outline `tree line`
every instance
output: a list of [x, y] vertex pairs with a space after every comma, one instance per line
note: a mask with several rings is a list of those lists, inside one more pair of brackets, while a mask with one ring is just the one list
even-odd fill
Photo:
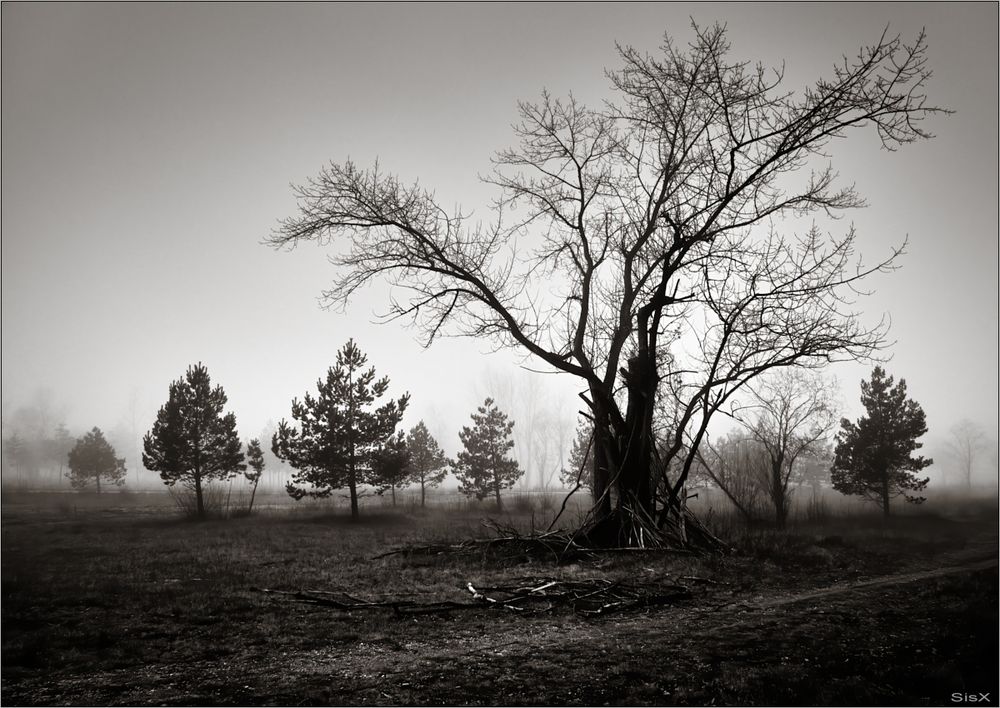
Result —
[[[708, 438], [696, 453], [697, 463], [690, 486], [717, 487], [749, 522], [769, 514], [780, 528], [788, 519], [793, 485], [808, 481], [816, 490], [827, 473], [835, 491], [870, 499], [888, 516], [893, 497], [919, 504], [929, 479], [916, 476], [933, 461], [913, 453], [923, 445], [917, 440], [928, 431], [922, 407], [907, 396], [906, 380], [895, 381], [879, 366], [861, 384], [861, 401], [867, 412], [856, 421], [842, 419], [832, 450], [826, 439], [833, 426], [832, 389], [817, 375], [803, 371], [786, 371], [762, 380], [743, 404], [730, 410], [730, 415], [744, 424], [743, 433], [733, 432], [714, 443]], [[379, 496], [388, 491], [395, 506], [397, 489], [418, 484], [423, 507], [428, 489], [439, 486], [450, 471], [458, 478], [460, 492], [480, 500], [490, 497], [501, 507], [501, 492], [513, 486], [524, 472], [512, 457], [514, 422], [488, 397], [458, 434], [463, 447], [454, 460], [448, 459], [422, 419], [407, 432], [397, 429], [409, 404], [409, 394], [385, 401], [390, 379], [379, 378], [356, 343], [350, 339], [337, 354], [336, 362], [317, 383], [317, 391], [292, 400], [290, 422], [283, 418], [269, 442], [272, 453], [295, 470], [285, 489], [293, 499], [322, 498], [346, 490], [353, 518], [358, 518], [361, 487], [372, 487]], [[143, 441], [143, 463], [171, 488], [178, 484], [194, 493], [196, 516], [205, 517], [205, 485], [243, 475], [251, 485], [249, 513], [265, 468], [264, 449], [257, 437], [241, 444], [234, 414], [225, 412], [227, 397], [221, 385], [213, 387], [206, 367], [199, 362], [169, 386], [168, 398]], [[97, 426], [70, 445], [64, 445], [72, 487], [124, 485], [127, 467]], [[592, 422], [585, 418], [578, 428], [560, 481], [574, 492], [584, 487], [598, 503]]]
[[[459, 479], [461, 492], [479, 499], [490, 497], [502, 505], [501, 491], [512, 486], [523, 473], [511, 457], [513, 421], [488, 398], [472, 416], [473, 424], [462, 429], [459, 435], [464, 447], [455, 460], [448, 460], [422, 420], [407, 432], [397, 429], [409, 404], [409, 393], [395, 399], [387, 398], [389, 378], [377, 378], [375, 368], [367, 366], [367, 357], [352, 339], [337, 354], [336, 362], [317, 383], [317, 389], [291, 401], [291, 421], [282, 418], [270, 442], [272, 454], [295, 469], [285, 491], [294, 499], [324, 498], [346, 490], [353, 518], [357, 518], [362, 487], [373, 487], [378, 495], [389, 491], [395, 504], [397, 489], [419, 484], [422, 506], [428, 489], [439, 485], [450, 470]], [[244, 453], [234, 414], [224, 412], [227, 398], [222, 386], [213, 387], [206, 367], [201, 364], [191, 366], [184, 377], [170, 384], [168, 400], [159, 410], [153, 426], [143, 439], [143, 464], [171, 487], [181, 484], [194, 494], [196, 515], [205, 516], [205, 485], [244, 474], [252, 485], [250, 509], [265, 465], [260, 440], [250, 440]]]

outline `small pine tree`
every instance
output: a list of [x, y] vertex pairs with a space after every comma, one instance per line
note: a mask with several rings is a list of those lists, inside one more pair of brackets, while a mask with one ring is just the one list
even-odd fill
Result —
[[186, 376], [170, 384], [168, 401], [159, 410], [152, 429], [143, 438], [143, 464], [148, 470], [158, 471], [165, 484], [171, 487], [180, 482], [194, 491], [196, 500], [196, 513], [199, 518], [205, 518], [205, 509], [203, 497], [204, 485], [213, 480], [228, 480], [246, 468], [240, 439], [237, 433], [235, 414], [222, 412], [228, 398], [221, 386], [211, 387], [211, 380], [206, 367], [200, 364], [188, 368]]
[[247, 463], [249, 469], [244, 472], [245, 476], [252, 485], [251, 497], [249, 501], [248, 509], [248, 513], [252, 513], [252, 507], [254, 502], [255, 494], [265, 468], [265, 464], [263, 451], [260, 445], [259, 439], [255, 438], [248, 441], [246, 457]]
[[473, 428], [463, 427], [459, 437], [465, 449], [459, 453], [455, 465], [455, 473], [460, 482], [459, 490], [466, 495], [473, 496], [480, 500], [492, 494], [498, 507], [502, 506], [500, 491], [511, 487], [523, 474], [516, 461], [506, 456], [514, 446], [511, 436], [514, 425], [496, 406], [490, 397], [472, 416], [474, 423]]
[[420, 484], [421, 498], [421, 507], [425, 506], [426, 491], [428, 487], [438, 486], [446, 476], [448, 461], [437, 442], [429, 432], [424, 422], [421, 421], [409, 431], [407, 439], [407, 447], [410, 453], [410, 467], [413, 481]]
[[576, 489], [578, 484], [593, 493], [593, 424], [589, 421], [583, 420], [578, 425], [568, 461], [569, 466], [560, 471], [560, 480], [563, 485], [572, 489]]
[[412, 473], [410, 467], [410, 454], [407, 448], [404, 432], [401, 430], [373, 452], [372, 467], [372, 480], [377, 486], [380, 494], [387, 490], [391, 490], [392, 505], [396, 507], [396, 489], [407, 486], [412, 480]]
[[924, 412], [918, 403], [907, 398], [905, 379], [893, 386], [893, 377], [887, 377], [882, 367], [876, 367], [869, 381], [862, 381], [862, 402], [868, 412], [855, 423], [843, 418], [837, 438], [834, 463], [830, 471], [833, 488], [845, 494], [862, 496], [876, 502], [887, 517], [890, 513], [890, 499], [902, 495], [907, 502], [918, 504], [926, 500], [913, 494], [924, 490], [930, 478], [919, 479], [913, 474], [933, 463], [931, 459], [910, 456], [923, 445], [916, 439], [927, 432]]
[[124, 485], [126, 473], [125, 459], [117, 457], [114, 449], [106, 439], [99, 427], [95, 427], [78, 440], [68, 454], [69, 471], [67, 475], [74, 489], [82, 489], [92, 482], [96, 483], [96, 492], [101, 493], [101, 478], [118, 486]]
[[317, 382], [319, 395], [315, 398], [307, 393], [301, 402], [296, 399], [292, 401], [292, 417], [300, 424], [298, 429], [282, 419], [272, 439], [272, 452], [296, 469], [292, 482], [285, 485], [289, 495], [298, 500], [306, 496], [321, 498], [329, 496], [335, 489], [349, 488], [352, 518], [359, 518], [357, 486], [373, 482], [372, 467], [373, 455], [393, 434], [407, 407], [409, 393], [372, 410], [374, 403], [386, 393], [390, 382], [387, 377], [375, 381], [375, 369], [362, 370], [368, 359], [351, 339], [338, 353], [336, 366], [329, 369], [326, 378]]

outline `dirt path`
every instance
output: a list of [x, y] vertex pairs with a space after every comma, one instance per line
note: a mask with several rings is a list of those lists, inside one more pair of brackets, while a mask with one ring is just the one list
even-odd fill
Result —
[[994, 557], [973, 562], [969, 562], [959, 565], [906, 573], [893, 574], [832, 586], [743, 605], [747, 608], [769, 608], [828, 597], [835, 595], [853, 592], [864, 589], [904, 584], [953, 575], [983, 570], [1000, 565], [998, 558]]

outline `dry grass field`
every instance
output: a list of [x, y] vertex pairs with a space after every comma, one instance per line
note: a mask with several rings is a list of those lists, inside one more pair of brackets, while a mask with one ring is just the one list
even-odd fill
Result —
[[[449, 543], [490, 534], [478, 509], [365, 508], [357, 524], [335, 509], [267, 506], [251, 517], [192, 522], [178, 515], [165, 495], [5, 495], [2, 520], [2, 697], [4, 705], [287, 705], [320, 704], [407, 705], [954, 705], [953, 693], [997, 693], [997, 514], [993, 502], [921, 510], [884, 521], [872, 515], [834, 516], [820, 523], [800, 521], [785, 531], [748, 530], [717, 516], [713, 521], [734, 550], [718, 558], [655, 553], [607, 554], [568, 562], [500, 555], [377, 555], [408, 544]], [[265, 590], [333, 597], [339, 590], [358, 600], [473, 603], [468, 587], [584, 581], [686, 588], [684, 597], [659, 606], [588, 616], [563, 606], [522, 612], [482, 604], [426, 614], [398, 613], [388, 606], [345, 611]], [[525, 531], [547, 524], [552, 508], [525, 503], [496, 519]]]

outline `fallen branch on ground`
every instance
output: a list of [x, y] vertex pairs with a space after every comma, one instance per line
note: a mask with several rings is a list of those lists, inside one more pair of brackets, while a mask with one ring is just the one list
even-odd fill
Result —
[[511, 585], [485, 587], [477, 587], [471, 582], [466, 583], [466, 590], [472, 595], [472, 602], [440, 601], [421, 603], [408, 600], [377, 601], [360, 599], [340, 591], [291, 591], [255, 588], [251, 589], [267, 594], [285, 597], [297, 602], [345, 611], [390, 610], [399, 615], [432, 614], [461, 610], [491, 608], [523, 613], [536, 613], [552, 611], [558, 608], [568, 608], [580, 615], [591, 616], [677, 603], [692, 598], [691, 590], [683, 585], [654, 582], [644, 583], [613, 582], [605, 579], [571, 580], [528, 578]]

